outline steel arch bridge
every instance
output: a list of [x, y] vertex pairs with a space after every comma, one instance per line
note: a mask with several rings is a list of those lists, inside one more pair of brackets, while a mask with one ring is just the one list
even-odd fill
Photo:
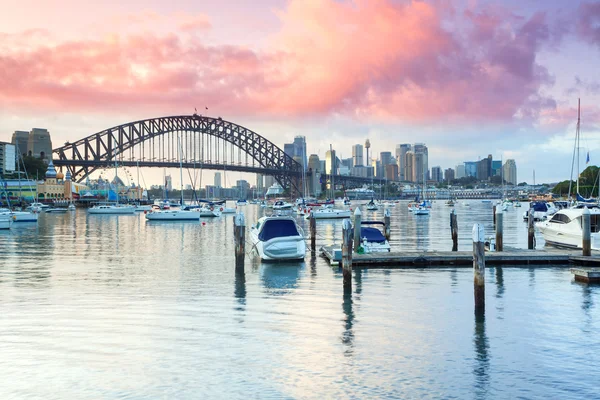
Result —
[[53, 163], [57, 166], [65, 167], [70, 171], [74, 181], [80, 182], [86, 179], [94, 171], [112, 166], [116, 161], [120, 166], [158, 167], [179, 168], [179, 151], [181, 147], [181, 161], [184, 167], [247, 172], [273, 176], [285, 188], [299, 190], [299, 182], [302, 172], [302, 165], [286, 154], [277, 146], [262, 136], [247, 128], [222, 119], [193, 114], [146, 119], [128, 123], [107, 129], [84, 138], [72, 143], [68, 142], [62, 147], [54, 149]]

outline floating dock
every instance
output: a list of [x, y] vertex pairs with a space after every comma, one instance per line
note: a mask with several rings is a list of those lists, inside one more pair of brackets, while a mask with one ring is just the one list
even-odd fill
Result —
[[578, 281], [588, 283], [596, 283], [600, 282], [600, 269], [596, 268], [588, 268], [584, 269], [578, 268], [572, 268], [571, 271], [574, 275], [575, 280]]
[[[436, 251], [416, 252], [396, 252], [361, 254], [353, 253], [352, 258], [353, 266], [363, 268], [420, 268], [430, 266], [446, 266], [473, 267], [473, 253], [469, 251]], [[558, 267], [568, 267], [573, 264], [577, 265], [600, 266], [600, 252], [593, 252], [591, 257], [583, 257], [580, 250], [543, 249], [537, 250], [513, 249], [506, 249], [506, 251], [498, 252], [485, 252], [485, 259], [486, 265], [518, 266], [529, 265], [550, 265]], [[320, 253], [333, 265], [337, 265], [341, 260], [341, 246], [323, 246]], [[597, 273], [600, 277], [600, 268]]]

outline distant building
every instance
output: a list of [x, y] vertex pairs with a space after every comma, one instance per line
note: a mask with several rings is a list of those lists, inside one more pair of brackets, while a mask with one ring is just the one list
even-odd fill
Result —
[[16, 170], [16, 146], [10, 143], [0, 142], [0, 174], [10, 173]]
[[16, 146], [16, 149], [21, 156], [28, 154], [28, 150], [29, 132], [25, 131], [14, 131], [12, 138], [12, 144]]
[[399, 181], [410, 181], [412, 178], [412, 174], [408, 176], [405, 172], [406, 168], [406, 153], [411, 150], [411, 144], [400, 144], [396, 146], [396, 160], [398, 165], [399, 173]]
[[308, 161], [308, 168], [314, 172], [322, 172], [319, 157], [317, 154], [311, 154]]
[[267, 189], [273, 185], [276, 181], [274, 177], [271, 175], [265, 175], [264, 180], [264, 185]]
[[354, 166], [351, 171], [351, 175], [353, 176], [360, 177], [364, 177], [366, 178], [370, 176], [368, 174], [369, 168], [368, 168], [364, 166], [360, 165], [358, 166]]
[[384, 177], [384, 170], [380, 160], [372, 160], [372, 167], [374, 171], [374, 177], [381, 178], [383, 179]]
[[477, 176], [476, 174], [477, 179], [481, 181], [485, 181], [489, 180], [492, 175], [492, 155], [490, 154], [487, 158], [481, 159], [477, 164]]
[[[426, 176], [429, 169], [428, 164], [428, 150], [427, 146], [423, 143], [414, 143], [413, 148], [414, 153], [417, 154], [422, 154], [421, 161], [419, 161], [419, 164], [415, 163], [414, 165], [422, 165], [423, 171], [424, 169]], [[422, 181], [422, 177], [423, 176], [419, 175], [419, 180], [413, 180], [413, 182], [417, 182]], [[413, 177], [414, 179], [414, 174]]]
[[295, 136], [293, 143], [284, 144], [284, 152], [302, 165], [305, 170], [307, 167], [306, 142], [305, 136]]
[[167, 191], [172, 191], [172, 177], [170, 175], [166, 175], [165, 178], [165, 187]]
[[50, 134], [46, 129], [37, 128], [33, 128], [29, 134], [28, 141], [27, 150], [27, 154], [37, 158], [41, 158], [45, 160], [51, 159], [52, 149], [52, 145], [51, 141]]
[[450, 168], [446, 168], [444, 172], [444, 181], [449, 183], [450, 182], [455, 179], [455, 173], [454, 169]]
[[381, 152], [380, 155], [380, 160], [382, 167], [383, 168], [392, 163], [392, 153], [388, 151], [384, 152]]
[[319, 161], [320, 165], [319, 172], [327, 174], [328, 173], [329, 173], [326, 168], [326, 162], [325, 160], [321, 160]]
[[502, 172], [502, 161], [500, 160], [493, 160], [491, 166], [492, 170], [491, 172], [491, 176], [501, 176]]
[[518, 184], [517, 177], [517, 170], [516, 163], [514, 159], [507, 159], [503, 167], [503, 171], [504, 179], [508, 184], [516, 185]]
[[426, 175], [427, 168], [425, 160], [426, 156], [423, 152], [414, 153], [413, 160], [413, 168], [412, 173], [413, 171], [412, 181], [417, 183], [422, 182], [426, 179]]
[[249, 183], [245, 180], [237, 180], [236, 183], [236, 187], [238, 191], [238, 197], [241, 199], [247, 199], [248, 193], [250, 187]]
[[397, 181], [398, 179], [398, 168], [397, 164], [392, 163], [385, 166], [385, 178], [389, 181]]
[[443, 177], [442, 176], [442, 170], [440, 166], [433, 166], [431, 170], [431, 180], [437, 182], [442, 182]]
[[214, 177], [214, 186], [217, 187], [222, 187], [221, 176], [222, 178], [221, 172], [215, 172]]
[[366, 165], [364, 164], [363, 155], [363, 146], [360, 144], [356, 144], [352, 146], [352, 157], [353, 163], [352, 167], [362, 166]]
[[353, 165], [353, 158], [348, 158], [346, 159], [342, 159], [340, 162], [340, 168], [342, 167], [346, 167], [348, 170], [349, 171], [352, 169]]
[[414, 163], [415, 153], [411, 150], [410, 150], [406, 152], [405, 157], [405, 162], [404, 166], [405, 174], [404, 181], [414, 182], [413, 177]]
[[455, 172], [455, 179], [459, 179], [464, 177], [466, 176], [465, 169], [465, 165], [463, 164], [458, 164], [460, 165], [456, 165]]
[[258, 193], [262, 196], [264, 193], [264, 178], [262, 174], [257, 174], [256, 177], [256, 189]]
[[464, 161], [465, 173], [465, 177], [477, 177], [477, 168], [478, 162], [474, 161], [466, 161], [465, 163]]
[[325, 161], [326, 165], [325, 168], [325, 172], [326, 174], [330, 174], [337, 175], [338, 165], [336, 165], [337, 159], [335, 150], [328, 150], [326, 153], [326, 157]]

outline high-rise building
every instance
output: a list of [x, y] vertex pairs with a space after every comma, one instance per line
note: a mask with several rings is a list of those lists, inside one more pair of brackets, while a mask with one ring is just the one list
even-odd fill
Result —
[[165, 178], [165, 189], [168, 191], [172, 191], [172, 178], [170, 175], [166, 175]]
[[0, 142], [0, 174], [9, 173], [15, 171], [16, 167], [16, 146], [11, 143]]
[[351, 170], [353, 166], [353, 158], [349, 158], [345, 159], [342, 159], [340, 162], [340, 167], [342, 166], [348, 168], [348, 170]]
[[405, 176], [404, 181], [414, 182], [413, 178], [414, 172], [415, 153], [411, 150], [410, 150], [405, 153]]
[[393, 163], [392, 163], [385, 166], [385, 178], [389, 181], [397, 181], [398, 179], [398, 168], [397, 164]]
[[372, 166], [374, 173], [374, 177], [381, 178], [383, 179], [384, 177], [384, 169], [380, 161], [381, 160], [372, 160]]
[[284, 144], [284, 153], [289, 156], [293, 158], [295, 155], [295, 148], [293, 143], [288, 143]]
[[464, 162], [465, 172], [465, 176], [468, 177], [477, 177], [477, 168], [478, 162], [476, 161], [466, 161]]
[[324, 160], [320, 160], [319, 163], [320, 165], [319, 172], [326, 174], [329, 173], [326, 169], [326, 161]]
[[442, 182], [443, 179], [442, 174], [442, 170], [440, 166], [433, 166], [431, 170], [431, 180], [437, 182]]
[[384, 152], [381, 152], [380, 155], [380, 161], [383, 168], [392, 163], [392, 153], [388, 151]]
[[406, 153], [411, 150], [411, 144], [400, 144], [396, 146], [396, 160], [398, 165], [399, 173], [399, 181], [409, 181], [412, 179], [412, 175], [413, 174], [409, 175], [405, 173], [406, 167]]
[[454, 169], [450, 168], [446, 168], [444, 172], [444, 181], [447, 183], [449, 183], [455, 179], [455, 173]]
[[13, 133], [12, 140], [12, 144], [14, 144], [15, 145], [19, 155], [24, 155], [28, 154], [28, 150], [29, 132], [25, 131], [16, 131]]
[[491, 169], [491, 176], [501, 176], [502, 172], [502, 161], [500, 160], [492, 160]]
[[266, 175], [264, 176], [265, 188], [267, 189], [269, 188], [276, 182], [274, 176], [270, 175]]
[[264, 178], [262, 174], [257, 174], [256, 179], [257, 177], [256, 186], [257, 192], [262, 195], [264, 192]]
[[[429, 169], [428, 164], [428, 150], [427, 146], [423, 143], [414, 143], [413, 147], [412, 147], [415, 154], [422, 154], [422, 167], [425, 172], [426, 176], [427, 179], [427, 177]], [[419, 180], [415, 180], [415, 182], [418, 182], [423, 180], [422, 175], [421, 177], [420, 175]], [[416, 162], [415, 165], [417, 165]]]
[[48, 130], [39, 128], [33, 128], [29, 134], [27, 150], [27, 154], [37, 158], [41, 158], [47, 161], [51, 159], [52, 149], [52, 145], [50, 135]]
[[322, 172], [320, 166], [320, 162], [319, 158], [317, 154], [311, 154], [308, 160], [308, 168], [314, 172]]
[[222, 187], [221, 178], [222, 177], [221, 172], [215, 172], [214, 177], [214, 186], [217, 187]]
[[352, 151], [353, 167], [360, 166], [364, 166], [363, 153], [363, 146], [360, 144], [356, 144], [352, 146]]
[[337, 174], [338, 166], [336, 163], [337, 159], [335, 150], [329, 150], [326, 152], [326, 156], [325, 163], [326, 161], [325, 172], [327, 174], [331, 174], [335, 175]]
[[508, 184], [517, 185], [517, 170], [516, 163], [514, 159], [507, 159], [505, 163], [504, 162], [503, 171], [504, 179]]
[[413, 166], [412, 170], [413, 174], [412, 178], [412, 182], [418, 183], [422, 183], [426, 178], [426, 170], [427, 172], [425, 161], [425, 154], [421, 152], [415, 152], [413, 158]]
[[476, 174], [477, 179], [482, 181], [489, 180], [492, 175], [492, 155], [490, 154], [487, 158], [481, 159], [481, 160], [477, 162], [477, 176]]
[[247, 199], [248, 193], [250, 187], [249, 183], [245, 180], [237, 180], [236, 183], [236, 187], [238, 191], [238, 195], [240, 199]]
[[464, 164], [460, 164], [455, 166], [455, 179], [459, 179], [465, 177], [466, 175], [465, 170], [465, 166]]
[[307, 167], [306, 142], [305, 136], [295, 136], [293, 142], [284, 144], [284, 152], [298, 162], [305, 168]]

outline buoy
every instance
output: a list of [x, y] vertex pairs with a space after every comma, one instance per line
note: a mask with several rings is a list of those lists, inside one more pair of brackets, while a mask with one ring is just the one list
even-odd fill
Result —
[[223, 211], [223, 207], [221, 207], [220, 209], [221, 213]]
[[147, 210], [144, 210], [144, 214], [147, 214]]
[[206, 222], [202, 222], [203, 227], [205, 224], [206, 226]]

